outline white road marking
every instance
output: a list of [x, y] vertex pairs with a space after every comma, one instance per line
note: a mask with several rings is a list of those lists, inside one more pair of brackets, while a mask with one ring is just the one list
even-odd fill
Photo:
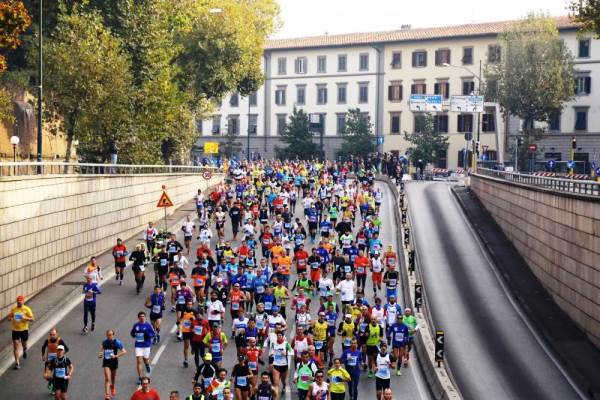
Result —
[[[159, 348], [152, 360], [150, 365], [154, 366], [157, 364], [159, 359], [163, 353], [166, 348], [166, 347], [170, 340], [170, 336], [169, 338], [168, 336]], [[170, 331], [170, 335], [176, 332], [177, 328], [176, 324], [174, 324]]]

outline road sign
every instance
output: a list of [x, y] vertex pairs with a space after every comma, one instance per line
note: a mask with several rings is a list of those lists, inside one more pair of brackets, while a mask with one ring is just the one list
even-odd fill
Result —
[[163, 190], [162, 194], [157, 204], [157, 207], [160, 208], [172, 207], [173, 205], [173, 203], [167, 194], [166, 191]]
[[438, 364], [444, 360], [444, 331], [438, 330], [437, 332], [436, 330], [435, 347], [435, 360]]
[[210, 169], [205, 169], [202, 173], [203, 178], [206, 180], [210, 180], [212, 176], [212, 173]]
[[567, 161], [567, 166], [569, 169], [573, 169], [575, 166], [575, 161], [571, 160]]
[[415, 283], [414, 290], [415, 303], [415, 307], [416, 307], [418, 311], [423, 304], [422, 289], [422, 285], [417, 283]]
[[464, 136], [465, 141], [471, 141], [473, 137], [472, 132], [466, 132], [465, 131]]
[[218, 154], [219, 152], [219, 142], [205, 142], [204, 145], [204, 153], [207, 154]]
[[410, 110], [417, 112], [442, 112], [442, 95], [429, 95], [411, 94], [409, 101]]
[[484, 106], [484, 96], [460, 96], [456, 95], [450, 97], [450, 108], [452, 112], [472, 112], [476, 113], [483, 112]]
[[378, 145], [382, 145], [384, 142], [384, 137], [382, 136], [378, 136], [377, 139], [377, 143]]
[[537, 150], [537, 145], [534, 143], [533, 143], [529, 145], [529, 150], [532, 152], [536, 152]]

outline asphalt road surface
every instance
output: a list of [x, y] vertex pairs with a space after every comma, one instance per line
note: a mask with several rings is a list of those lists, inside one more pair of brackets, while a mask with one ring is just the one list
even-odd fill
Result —
[[[118, 286], [116, 281], [106, 282], [102, 287], [103, 294], [98, 296], [96, 331], [81, 335], [83, 305], [76, 306], [57, 326], [60, 335], [70, 348], [68, 356], [74, 364], [75, 372], [68, 392], [70, 399], [82, 399], [103, 398], [103, 372], [97, 354], [106, 329], [114, 329], [117, 337], [123, 342], [128, 354], [120, 358], [117, 381], [117, 399], [128, 399], [136, 388], [137, 374], [135, 368], [133, 340], [129, 335], [132, 326], [137, 320], [137, 312], [144, 309], [143, 302], [152, 289], [154, 278], [152, 267], [148, 271], [143, 294], [136, 295], [132, 271], [127, 268], [123, 286]], [[191, 393], [194, 368], [193, 355], [188, 369], [183, 369], [183, 344], [177, 341], [174, 334], [175, 316], [166, 309], [161, 331], [161, 342], [153, 347], [151, 353], [152, 375], [152, 386], [159, 390], [161, 397], [166, 399], [170, 390], [179, 390], [182, 397]], [[20, 361], [22, 367], [20, 371], [9, 370], [0, 377], [1, 399], [6, 400], [10, 399], [47, 400], [50, 396], [42, 376], [41, 342], [30, 343], [29, 359]], [[430, 395], [413, 353], [410, 367], [403, 370], [403, 377], [392, 376], [392, 388], [396, 399], [429, 399]], [[384, 244], [394, 243], [393, 234], [392, 196], [386, 185], [378, 183], [385, 192], [384, 202], [381, 213], [383, 224], [382, 240]], [[375, 381], [362, 374], [359, 396], [368, 399], [375, 399]], [[232, 341], [226, 350], [223, 365], [230, 371], [236, 361], [235, 346]], [[295, 388], [289, 381], [286, 398], [297, 398]], [[369, 302], [373, 302], [372, 288], [369, 279], [365, 296]], [[339, 337], [336, 341], [336, 356], [342, 355]], [[226, 332], [230, 333], [231, 320], [227, 311]], [[293, 313], [288, 309], [288, 326], [293, 322]], [[313, 301], [312, 314], [316, 315], [318, 301]], [[229, 222], [225, 238], [231, 238]], [[197, 243], [194, 239], [192, 247], [194, 252]], [[184, 238], [178, 237], [182, 244]]]
[[487, 253], [483, 250], [451, 192], [449, 184], [433, 182], [415, 182], [406, 185], [412, 222], [425, 290], [437, 329], [443, 329], [445, 333], [446, 358], [459, 389], [465, 399], [558, 399], [562, 400], [582, 398], [539, 339], [506, 291], [496, 273]]

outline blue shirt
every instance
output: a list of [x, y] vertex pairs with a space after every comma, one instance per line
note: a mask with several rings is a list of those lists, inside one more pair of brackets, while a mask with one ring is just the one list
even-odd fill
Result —
[[85, 302], [94, 304], [96, 303], [96, 295], [102, 293], [100, 289], [98, 287], [96, 283], [85, 283], [83, 286], [83, 291], [85, 295]]
[[400, 323], [396, 322], [391, 327], [391, 333], [393, 344], [397, 346], [402, 346], [406, 345], [406, 343], [409, 337], [409, 329], [404, 323]]
[[158, 294], [154, 293], [153, 292], [150, 296], [150, 303], [151, 313], [157, 315], [162, 315], [162, 311], [165, 303], [165, 298], [163, 293], [162, 292]]
[[363, 356], [360, 350], [353, 351], [350, 349], [348, 349], [343, 352], [341, 359], [342, 362], [350, 373], [360, 372], [360, 368], [363, 360]]
[[151, 342], [155, 335], [155, 332], [152, 326], [149, 322], [142, 323], [138, 322], [139, 323], [134, 324], [130, 334], [135, 340], [135, 348], [147, 348], [151, 346]]
[[320, 225], [320, 230], [323, 232], [328, 233], [332, 228], [332, 223], [328, 221], [322, 221]]

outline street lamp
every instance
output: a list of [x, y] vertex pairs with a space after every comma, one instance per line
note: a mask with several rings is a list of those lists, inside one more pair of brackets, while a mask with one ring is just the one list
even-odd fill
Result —
[[13, 162], [16, 162], [16, 148], [20, 141], [20, 139], [18, 136], [14, 135], [10, 137], [10, 143], [12, 144], [13, 148]]

